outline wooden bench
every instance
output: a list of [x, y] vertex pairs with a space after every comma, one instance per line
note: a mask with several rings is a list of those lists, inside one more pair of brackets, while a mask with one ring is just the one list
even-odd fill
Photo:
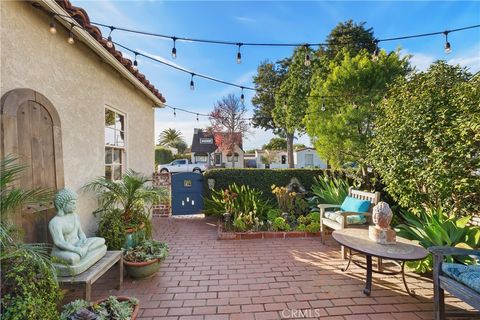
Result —
[[91, 299], [91, 288], [92, 284], [108, 271], [115, 263], [119, 263], [119, 282], [118, 289], [122, 290], [123, 280], [123, 258], [122, 251], [107, 251], [104, 257], [99, 260], [92, 266], [88, 269], [82, 273], [78, 275], [66, 277], [58, 277], [59, 284], [64, 285], [70, 285], [85, 284], [85, 300], [90, 301]]
[[[443, 247], [438, 246], [427, 248], [432, 253], [434, 266], [433, 267], [434, 299], [434, 314], [435, 320], [445, 320], [446, 318], [444, 295], [444, 290], [447, 290], [451, 294], [480, 311], [480, 294], [467, 286], [443, 273], [442, 266], [445, 256], [451, 256], [458, 255], [469, 256], [471, 255], [480, 256], [480, 250], [474, 250], [451, 247]], [[469, 312], [461, 310], [458, 312], [448, 312], [457, 317], [467, 317], [471, 319], [476, 319], [480, 317], [480, 312]]]

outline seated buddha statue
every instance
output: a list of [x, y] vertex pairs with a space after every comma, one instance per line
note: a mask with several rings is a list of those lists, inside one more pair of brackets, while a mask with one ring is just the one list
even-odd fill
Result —
[[54, 245], [51, 254], [54, 257], [59, 261], [54, 264], [59, 276], [73, 276], [82, 273], [99, 260], [105, 255], [107, 249], [104, 238], [96, 237], [87, 238], [85, 234], [82, 230], [79, 218], [75, 211], [76, 211], [77, 194], [73, 191], [69, 189], [63, 189], [58, 192], [55, 197], [54, 204], [57, 211], [56, 215], [49, 223], [49, 230], [52, 237]]

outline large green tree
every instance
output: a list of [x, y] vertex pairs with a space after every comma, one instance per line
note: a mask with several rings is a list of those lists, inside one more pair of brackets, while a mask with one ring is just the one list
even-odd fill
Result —
[[311, 49], [305, 46], [296, 48], [290, 65], [288, 69], [287, 74], [275, 96], [275, 107], [272, 111], [274, 122], [277, 126], [285, 128], [285, 135], [287, 142], [288, 163], [290, 168], [294, 168], [294, 159], [293, 155], [294, 151], [293, 143], [296, 132], [300, 135], [305, 133], [305, 125], [303, 120], [305, 116], [308, 105], [307, 99], [310, 92], [310, 80], [312, 72], [312, 67], [305, 64], [305, 58], [307, 55], [312, 56], [313, 53]]
[[179, 153], [184, 153], [187, 147], [188, 147], [186, 143], [183, 138], [182, 132], [173, 128], [167, 128], [160, 133], [158, 141], [158, 145], [165, 147], [170, 147], [175, 148], [177, 149]]
[[309, 106], [305, 121], [307, 125], [307, 131], [318, 153], [334, 167], [340, 167], [348, 162], [355, 162], [363, 169], [366, 176], [366, 159], [369, 141], [374, 133], [374, 122], [380, 111], [378, 104], [387, 91], [387, 87], [398, 77], [404, 77], [410, 70], [408, 58], [402, 58], [395, 52], [387, 53], [383, 51], [379, 53], [378, 59], [372, 60], [371, 55], [365, 50], [354, 56], [345, 51], [343, 60], [331, 64], [331, 72], [326, 76], [317, 72], [312, 77], [312, 92], [308, 102]]
[[287, 143], [286, 139], [277, 137], [273, 137], [275, 138], [270, 139], [269, 143], [263, 145], [262, 149], [265, 150], [286, 150], [287, 148]]
[[376, 131], [369, 150], [369, 160], [386, 185], [386, 190], [402, 205], [408, 208], [416, 208], [427, 205], [451, 207], [458, 213], [480, 213], [480, 77], [471, 79], [469, 73], [458, 66], [452, 66], [441, 61], [435, 63], [425, 72], [420, 72], [407, 79], [399, 79], [389, 92], [388, 97], [381, 104], [382, 117], [377, 118]]
[[377, 45], [372, 28], [365, 28], [365, 22], [356, 23], [351, 20], [348, 20], [337, 25], [330, 33], [327, 38], [328, 45], [326, 50], [327, 56], [331, 59], [336, 58], [340, 60], [343, 59], [345, 53], [347, 53], [351, 56], [354, 56], [365, 50], [371, 54], [375, 51]]

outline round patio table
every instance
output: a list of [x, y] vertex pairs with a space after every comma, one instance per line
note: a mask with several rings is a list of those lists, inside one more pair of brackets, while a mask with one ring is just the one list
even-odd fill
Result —
[[[370, 296], [372, 281], [372, 272], [390, 275], [402, 274], [402, 279], [405, 286], [406, 290], [409, 295], [415, 295], [414, 290], [410, 291], [406, 282], [404, 266], [406, 261], [411, 261], [420, 260], [426, 258], [428, 254], [427, 250], [421, 246], [407, 239], [397, 236], [395, 244], [386, 245], [377, 243], [369, 238], [368, 229], [348, 228], [340, 230], [333, 231], [333, 238], [339, 243], [349, 249], [349, 259], [346, 267], [341, 270], [345, 272], [348, 268], [352, 260], [353, 255], [361, 254], [366, 256], [366, 266], [354, 260], [353, 263], [366, 270], [366, 284], [363, 293]], [[372, 265], [372, 257], [377, 257], [381, 260], [390, 260], [400, 267], [400, 271], [391, 271], [373, 270]], [[352, 250], [357, 253], [352, 254]]]

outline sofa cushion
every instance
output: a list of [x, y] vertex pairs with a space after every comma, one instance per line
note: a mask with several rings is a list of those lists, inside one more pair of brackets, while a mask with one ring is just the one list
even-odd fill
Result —
[[[347, 225], [350, 224], [364, 224], [367, 222], [366, 218], [363, 214], [359, 214], [357, 215], [353, 215], [347, 216], [347, 222], [346, 220]], [[335, 211], [337, 212], [330, 211], [326, 211], [324, 215], [325, 217], [326, 218], [335, 221], [340, 224], [342, 223], [342, 211]]]
[[480, 265], [464, 265], [456, 263], [442, 263], [442, 271], [448, 276], [462, 283], [472, 289], [480, 293]]
[[356, 212], [368, 212], [369, 208], [370, 208], [371, 202], [367, 200], [362, 200], [347, 196], [343, 202], [340, 209], [343, 211]]

